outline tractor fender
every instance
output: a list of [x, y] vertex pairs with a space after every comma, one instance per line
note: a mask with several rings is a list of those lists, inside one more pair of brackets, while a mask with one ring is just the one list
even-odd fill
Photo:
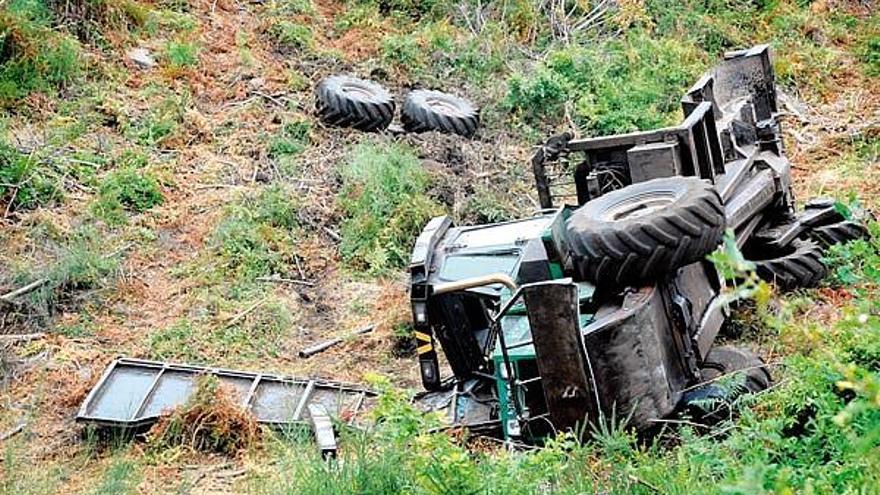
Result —
[[584, 328], [585, 347], [594, 371], [596, 391], [599, 398], [600, 408], [606, 418], [614, 417], [616, 423], [628, 418], [628, 426], [641, 430], [654, 426], [653, 420], [665, 417], [674, 411], [688, 382], [688, 376], [676, 349], [673, 324], [668, 315], [662, 292], [657, 286], [648, 285], [628, 293], [615, 305], [607, 305], [599, 308], [594, 322]]

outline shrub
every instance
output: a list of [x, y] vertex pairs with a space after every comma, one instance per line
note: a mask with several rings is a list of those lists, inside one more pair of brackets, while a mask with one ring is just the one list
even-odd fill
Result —
[[105, 33], [112, 32], [126, 32], [133, 28], [144, 25], [148, 17], [149, 9], [143, 5], [133, 0], [30, 0], [30, 3], [40, 3], [44, 2], [53, 15], [54, 25], [63, 25], [83, 43], [97, 43], [106, 42]]
[[0, 141], [0, 201], [12, 211], [21, 208], [28, 209], [43, 205], [62, 198], [62, 191], [41, 166], [38, 160], [32, 155], [23, 154], [7, 143]]
[[269, 30], [269, 34], [281, 49], [290, 49], [296, 51], [307, 50], [313, 47], [314, 42], [312, 33], [310, 28], [306, 25], [294, 22], [282, 20], [272, 25]]
[[866, 73], [871, 76], [880, 77], [880, 34], [878, 34], [865, 40], [863, 43], [859, 54], [860, 58], [866, 67]]
[[507, 101], [510, 108], [533, 123], [545, 118], [560, 124], [563, 105], [567, 100], [573, 102], [574, 120], [585, 130], [593, 134], [609, 134], [647, 129], [670, 124], [681, 118], [679, 96], [706, 66], [702, 54], [693, 45], [672, 39], [654, 39], [645, 32], [636, 30], [621, 39], [610, 39], [587, 47], [575, 46], [551, 52], [539, 67], [527, 74], [514, 75], [510, 80]]
[[408, 259], [410, 249], [416, 235], [432, 215], [439, 211], [439, 207], [425, 196], [429, 181], [429, 176], [411, 149], [397, 144], [360, 144], [351, 152], [350, 158], [339, 170], [344, 184], [338, 200], [345, 215], [342, 225], [341, 253], [344, 259], [353, 269], [375, 275], [403, 266]]
[[529, 121], [536, 121], [547, 115], [559, 114], [562, 110], [564, 104], [570, 97], [570, 82], [557, 73], [545, 67], [540, 67], [530, 75], [520, 74], [512, 76], [508, 82], [508, 89], [507, 102], [510, 107], [524, 115]]
[[423, 66], [422, 52], [418, 39], [414, 36], [410, 34], [404, 34], [400, 35], [391, 35], [384, 38], [381, 43], [381, 49], [383, 58], [389, 62], [410, 71], [419, 69]]
[[218, 224], [212, 237], [212, 247], [220, 256], [226, 268], [239, 278], [251, 280], [255, 277], [283, 273], [293, 260], [293, 244], [297, 233], [299, 204], [294, 195], [283, 186], [278, 185], [267, 188], [255, 197], [246, 197], [228, 208], [226, 217]]
[[35, 91], [45, 91], [65, 87], [81, 73], [79, 44], [72, 38], [49, 27], [49, 15], [43, 4], [38, 2], [15, 2], [0, 12], [0, 90], [0, 105], [7, 106]]
[[474, 193], [469, 195], [459, 216], [463, 220], [465, 224], [479, 224], [496, 223], [516, 219], [516, 209], [505, 196], [503, 192], [499, 191], [494, 191], [486, 187], [476, 187]]
[[198, 56], [199, 48], [195, 43], [183, 41], [168, 41], [164, 48], [164, 57], [172, 68], [179, 69], [198, 65]]
[[[411, 19], [416, 21], [426, 16], [433, 14], [439, 14], [443, 4], [440, 0], [378, 0], [379, 8], [381, 12]], [[368, 0], [371, 4], [373, 0]]]
[[93, 213], [112, 224], [126, 223], [125, 211], [143, 212], [163, 203], [164, 198], [160, 190], [159, 184], [155, 177], [145, 171], [133, 168], [124, 168], [109, 173], [99, 187], [99, 197], [92, 205]]

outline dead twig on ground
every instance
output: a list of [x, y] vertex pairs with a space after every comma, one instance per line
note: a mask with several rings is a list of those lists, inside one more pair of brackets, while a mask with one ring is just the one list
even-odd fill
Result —
[[[286, 104], [274, 96], [256, 90], [252, 90], [251, 93], [253, 94], [269, 100], [270, 101], [283, 108], [286, 108]], [[282, 93], [277, 96], [286, 96]]]
[[23, 431], [26, 424], [25, 422], [21, 422], [10, 430], [0, 435], [0, 442], [5, 441]]
[[662, 491], [657, 487], [633, 475], [629, 474], [626, 476], [632, 481], [636, 483], [644, 486], [656, 493], [662, 493]]
[[331, 238], [337, 242], [341, 242], [341, 236], [336, 232], [328, 227], [324, 226], [323, 229]]
[[47, 278], [40, 278], [20, 288], [7, 293], [0, 296], [0, 300], [5, 302], [12, 303], [15, 298], [33, 291], [41, 287], [51, 281]]
[[24, 334], [20, 334], [0, 335], [0, 343], [10, 343], [25, 342], [39, 339], [45, 337], [46, 334], [43, 332], [38, 332], [36, 333]]
[[311, 356], [322, 352], [346, 340], [354, 338], [371, 332], [375, 329], [375, 324], [369, 324], [344, 336], [331, 339], [314, 345], [300, 351], [297, 355], [301, 358], [307, 358]]
[[258, 277], [254, 280], [261, 282], [280, 283], [300, 285], [311, 287], [315, 286], [315, 283], [307, 280], [295, 279], [276, 277]]
[[267, 301], [268, 298], [264, 298], [259, 300], [253, 304], [243, 311], [239, 313], [229, 320], [224, 326], [227, 328], [233, 326], [249, 314], [258, 308]]

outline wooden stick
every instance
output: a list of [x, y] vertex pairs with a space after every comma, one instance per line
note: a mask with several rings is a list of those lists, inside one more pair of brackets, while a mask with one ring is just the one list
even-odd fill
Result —
[[302, 350], [298, 354], [300, 358], [307, 358], [311, 356], [322, 352], [348, 339], [361, 335], [372, 332], [375, 327], [375, 324], [370, 324], [344, 336], [331, 339], [317, 344]]
[[34, 281], [18, 289], [12, 291], [6, 294], [0, 295], [0, 299], [5, 301], [10, 302], [15, 298], [33, 291], [49, 282], [49, 278], [42, 278]]
[[254, 280], [262, 282], [285, 283], [306, 286], [311, 287], [315, 286], [315, 283], [310, 281], [305, 280], [285, 278], [275, 277], [259, 277]]
[[39, 333], [21, 334], [16, 334], [0, 335], [0, 342], [7, 343], [14, 343], [18, 342], [36, 340], [42, 338], [46, 335], [44, 332], [37, 332]]
[[10, 430], [0, 435], [0, 443], [23, 431], [25, 424], [23, 421]]
[[342, 241], [341, 240], [341, 236], [336, 232], [328, 227], [324, 226], [323, 229], [331, 238], [338, 242]]
[[227, 328], [232, 326], [266, 302], [267, 298], [263, 298], [252, 305], [229, 320], [225, 326]]

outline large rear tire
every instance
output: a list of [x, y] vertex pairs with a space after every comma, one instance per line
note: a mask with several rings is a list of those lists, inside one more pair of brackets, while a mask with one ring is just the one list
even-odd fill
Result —
[[566, 225], [567, 237], [570, 245], [574, 267], [579, 276], [598, 285], [619, 287], [658, 278], [688, 264], [698, 261], [716, 249], [721, 242], [726, 223], [724, 207], [715, 188], [707, 182], [693, 177], [670, 177], [641, 182], [613, 191], [587, 203], [572, 214]]
[[351, 127], [364, 131], [381, 131], [388, 127], [394, 116], [395, 104], [391, 95], [385, 88], [374, 82], [349, 76], [337, 75], [326, 78], [320, 82], [316, 89], [316, 105], [318, 115], [322, 121], [329, 125], [344, 127]]

